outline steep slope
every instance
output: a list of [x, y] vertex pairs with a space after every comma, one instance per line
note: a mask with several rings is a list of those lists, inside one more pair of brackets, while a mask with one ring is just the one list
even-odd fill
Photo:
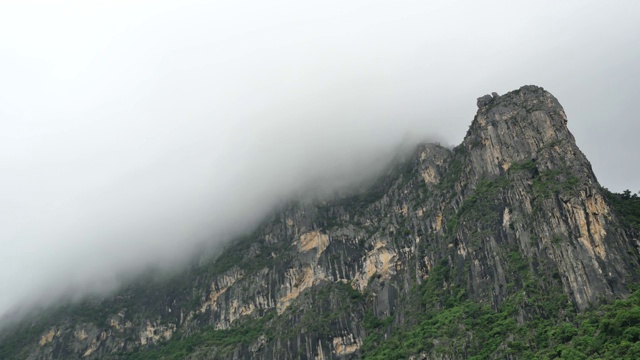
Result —
[[[497, 358], [525, 356], [554, 345], [535, 333], [540, 326], [563, 326], [600, 303], [628, 296], [638, 278], [639, 262], [637, 232], [620, 222], [568, 128], [566, 115], [556, 99], [540, 87], [526, 86], [502, 96], [486, 96], [477, 100], [479, 109], [462, 144], [452, 150], [433, 144], [421, 145], [410, 159], [401, 162], [367, 192], [324, 202], [294, 204], [272, 216], [249, 237], [237, 241], [214, 262], [194, 266], [170, 280], [138, 281], [111, 298], [64, 307], [18, 326], [14, 335], [0, 335], [0, 357], [17, 359], [168, 358], [283, 358], [330, 359], [369, 356], [375, 357], [464, 358], [475, 354]], [[485, 319], [483, 323], [468, 322], [474, 319]]]

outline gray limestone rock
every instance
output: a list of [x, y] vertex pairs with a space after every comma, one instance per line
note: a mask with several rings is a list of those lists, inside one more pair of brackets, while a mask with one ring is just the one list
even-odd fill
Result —
[[484, 107], [491, 103], [493, 101], [493, 97], [492, 96], [487, 94], [477, 99], [477, 106], [479, 109]]
[[[434, 144], [420, 145], [410, 159], [398, 164], [364, 193], [311, 203], [293, 203], [267, 219], [249, 240], [236, 241], [221, 257], [182, 274], [178, 281], [156, 284], [142, 282], [96, 304], [85, 304], [82, 312], [67, 311], [26, 325], [22, 336], [31, 336], [14, 358], [43, 359], [78, 359], [117, 358], [121, 355], [152, 348], [178, 336], [185, 338], [209, 329], [229, 329], [267, 319], [264, 330], [248, 341], [220, 349], [215, 346], [195, 349], [188, 359], [282, 359], [286, 358], [342, 359], [359, 357], [367, 333], [364, 324], [368, 313], [382, 320], [393, 314], [395, 321], [388, 326], [402, 326], [413, 319], [409, 309], [410, 290], [428, 280], [436, 266], [445, 266], [454, 276], [441, 286], [464, 291], [470, 299], [496, 308], [508, 297], [524, 290], [523, 270], [543, 290], [560, 292], [581, 311], [600, 300], [624, 296], [638, 276], [635, 271], [640, 265], [634, 246], [606, 201], [590, 165], [568, 129], [565, 112], [555, 97], [540, 87], [526, 86], [498, 97], [496, 93], [478, 98], [478, 111], [464, 141], [453, 150]], [[465, 358], [468, 354], [432, 354], [428, 358]], [[522, 316], [538, 316], [531, 312], [523, 307]], [[93, 306], [94, 316], [82, 316]]]

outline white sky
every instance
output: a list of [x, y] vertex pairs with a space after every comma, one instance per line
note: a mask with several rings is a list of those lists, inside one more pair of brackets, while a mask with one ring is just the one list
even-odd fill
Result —
[[117, 287], [119, 273], [137, 271], [150, 264], [177, 264], [204, 238], [213, 243], [249, 227], [278, 203], [311, 187], [331, 191], [367, 177], [401, 145], [434, 138], [453, 145], [461, 141], [474, 116], [476, 98], [492, 91], [503, 93], [527, 84], [543, 86], [558, 98], [569, 116], [569, 125], [603, 185], [614, 190], [640, 190], [640, 172], [635, 160], [640, 151], [640, 121], [636, 105], [640, 89], [640, 1], [321, 1], [55, 1], [0, 1], [0, 315], [20, 304], [49, 303], [68, 293], [79, 295]]

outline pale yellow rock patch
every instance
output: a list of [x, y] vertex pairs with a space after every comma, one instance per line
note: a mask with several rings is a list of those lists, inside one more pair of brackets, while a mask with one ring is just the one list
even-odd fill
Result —
[[395, 262], [396, 254], [385, 247], [384, 243], [380, 241], [377, 241], [374, 247], [374, 249], [366, 254], [362, 262], [362, 270], [356, 275], [352, 281], [352, 286], [360, 291], [364, 291], [371, 277], [377, 274], [384, 278], [389, 278], [395, 271]]
[[43, 346], [53, 341], [54, 337], [58, 334], [55, 330], [56, 329], [50, 329], [49, 331], [42, 335], [40, 340], [39, 341], [40, 346]]
[[598, 193], [595, 196], [585, 198], [584, 208], [580, 206], [570, 206], [569, 208], [573, 222], [577, 225], [580, 233], [578, 239], [582, 245], [594, 254], [603, 259], [606, 255], [604, 240], [607, 233], [604, 227], [605, 217], [609, 215], [609, 210], [603, 198]]
[[503, 227], [505, 230], [509, 227], [510, 223], [511, 215], [509, 211], [509, 208], [505, 207], [503, 214]]
[[88, 334], [86, 333], [85, 329], [82, 329], [74, 331], [74, 337], [79, 341], [83, 341], [88, 338]]
[[333, 346], [337, 355], [343, 356], [355, 353], [359, 349], [361, 345], [360, 341], [353, 336], [353, 333], [346, 336], [334, 337], [332, 341]]
[[420, 171], [420, 174], [426, 184], [437, 184], [438, 181], [437, 174], [433, 168], [429, 167]]
[[143, 346], [149, 343], [156, 343], [162, 339], [169, 340], [172, 336], [176, 329], [176, 327], [174, 324], [170, 324], [167, 326], [155, 326], [149, 322], [147, 322], [146, 327], [140, 333], [140, 342]]
[[301, 235], [297, 244], [299, 252], [306, 252], [317, 248], [318, 256], [328, 247], [329, 243], [329, 236], [318, 231], [312, 231]]
[[293, 300], [297, 298], [303, 291], [313, 286], [318, 281], [324, 278], [315, 274], [310, 266], [306, 266], [300, 271], [297, 269], [291, 269], [287, 272], [288, 284], [286, 284], [287, 290], [285, 294], [277, 301], [277, 305], [276, 307], [278, 314], [282, 314], [289, 306]]
[[434, 229], [436, 232], [440, 232], [442, 228], [443, 213], [439, 213], [437, 215], [436, 213], [434, 224]]

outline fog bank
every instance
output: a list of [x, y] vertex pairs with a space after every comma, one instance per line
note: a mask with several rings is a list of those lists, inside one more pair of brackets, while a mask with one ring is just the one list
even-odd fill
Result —
[[556, 95], [567, 111], [570, 127], [603, 185], [616, 190], [640, 190], [640, 170], [628, 164], [640, 147], [634, 136], [640, 129], [635, 102], [640, 89], [640, 42], [639, 5], [632, 0], [607, 4], [587, 1], [541, 2], [456, 1], [440, 4], [404, 1], [329, 1], [310, 5], [292, 1], [257, 2], [153, 1], [7, 1], [0, 3], [0, 283], [0, 315], [20, 305], [49, 304], [62, 298], [116, 289], [122, 274], [134, 274], [152, 264], [167, 268], [183, 262], [202, 241], [215, 245], [251, 227], [273, 208], [303, 193], [329, 193], [358, 183], [379, 172], [395, 154], [427, 139], [457, 145], [474, 117], [476, 97], [493, 91], [503, 93], [527, 84], [541, 85]]

